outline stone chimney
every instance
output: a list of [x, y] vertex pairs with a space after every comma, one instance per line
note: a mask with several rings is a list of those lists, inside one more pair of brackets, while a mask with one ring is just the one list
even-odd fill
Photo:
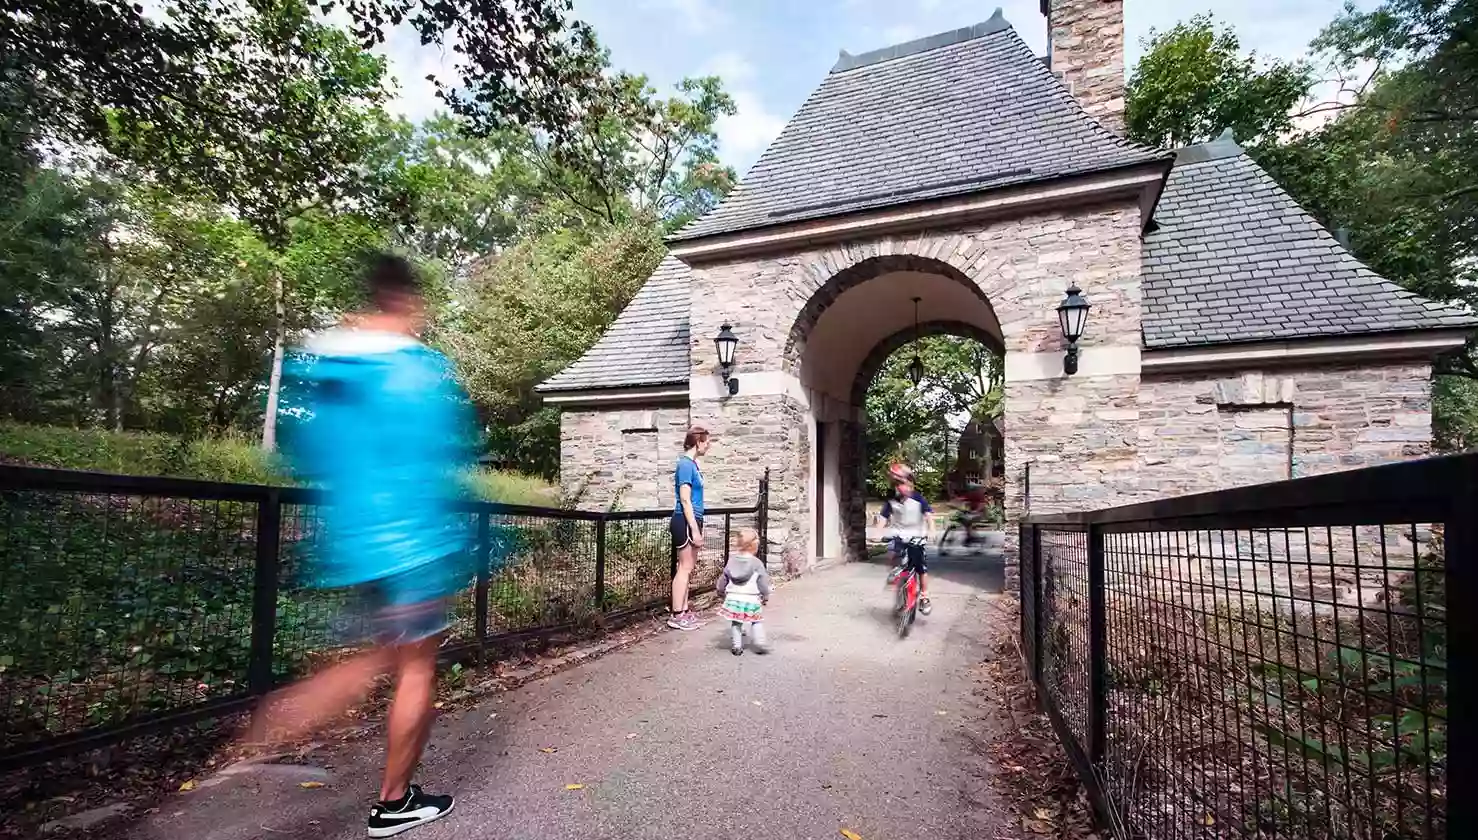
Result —
[[1114, 133], [1122, 136], [1124, 129], [1125, 88], [1123, 0], [1041, 0], [1041, 9], [1048, 22], [1048, 66], [1065, 84], [1084, 109]]

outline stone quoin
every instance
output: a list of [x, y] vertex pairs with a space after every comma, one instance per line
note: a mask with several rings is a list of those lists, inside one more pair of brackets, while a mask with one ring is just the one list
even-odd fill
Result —
[[[979, 25], [840, 59], [729, 197], [668, 239], [669, 254], [595, 347], [537, 390], [562, 413], [561, 481], [594, 503], [655, 510], [673, 505], [671, 473], [685, 427], [701, 424], [716, 436], [704, 466], [709, 504], [748, 504], [765, 469], [771, 473], [769, 548], [793, 572], [865, 552], [863, 393], [887, 353], [913, 335], [915, 296], [923, 331], [973, 336], [1004, 355], [1004, 445], [1006, 517], [1092, 508], [1357, 467], [1428, 454], [1431, 434], [1430, 387], [1433, 358], [1463, 344], [1476, 322], [1465, 312], [1415, 297], [1361, 265], [1225, 134], [1212, 142], [1168, 152], [1123, 140], [1124, 57], [1122, 0], [1042, 0], [1050, 55], [1036, 57], [999, 13]], [[1092, 303], [1076, 374], [1065, 376], [1056, 307], [1072, 284]], [[733, 396], [721, 379], [713, 338], [728, 323], [739, 339]]]

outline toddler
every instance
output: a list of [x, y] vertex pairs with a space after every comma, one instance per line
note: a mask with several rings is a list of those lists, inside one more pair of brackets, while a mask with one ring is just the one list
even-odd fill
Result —
[[736, 533], [735, 550], [718, 581], [717, 592], [722, 604], [718, 614], [730, 621], [731, 651], [736, 657], [744, 652], [743, 630], [747, 625], [755, 651], [762, 654], [768, 652], [762, 618], [762, 606], [767, 604], [771, 589], [770, 580], [763, 563], [758, 559], [759, 537], [755, 529], [745, 528]]

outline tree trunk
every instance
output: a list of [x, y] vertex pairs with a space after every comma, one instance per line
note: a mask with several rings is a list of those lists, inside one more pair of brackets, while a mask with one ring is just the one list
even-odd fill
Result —
[[267, 451], [275, 451], [277, 447], [277, 419], [281, 384], [286, 327], [285, 300], [285, 288], [281, 270], [276, 270], [274, 275], [275, 335], [270, 379], [263, 425], [262, 448]]

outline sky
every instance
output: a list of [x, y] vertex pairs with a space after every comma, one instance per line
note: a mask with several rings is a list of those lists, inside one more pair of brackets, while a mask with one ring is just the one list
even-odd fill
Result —
[[[990, 17], [997, 4], [975, 0], [793, 0], [575, 0], [575, 16], [592, 24], [617, 69], [646, 74], [659, 92], [665, 93], [686, 76], [719, 75], [735, 101], [739, 113], [720, 121], [720, 159], [743, 174], [827, 73], [842, 49], [854, 54], [984, 21]], [[1198, 13], [1207, 12], [1236, 29], [1244, 49], [1283, 59], [1305, 56], [1308, 42], [1339, 12], [1344, 0], [1125, 0], [1127, 65], [1130, 69], [1142, 51], [1141, 41], [1152, 29], [1163, 30]], [[435, 49], [422, 47], [412, 38], [399, 33], [387, 44], [392, 73], [403, 83], [394, 107], [415, 121], [430, 115], [439, 106], [423, 79], [428, 72], [449, 76], [450, 66]], [[1006, 19], [1038, 54], [1045, 53], [1046, 25], [1038, 0], [1006, 0], [1001, 4]]]

